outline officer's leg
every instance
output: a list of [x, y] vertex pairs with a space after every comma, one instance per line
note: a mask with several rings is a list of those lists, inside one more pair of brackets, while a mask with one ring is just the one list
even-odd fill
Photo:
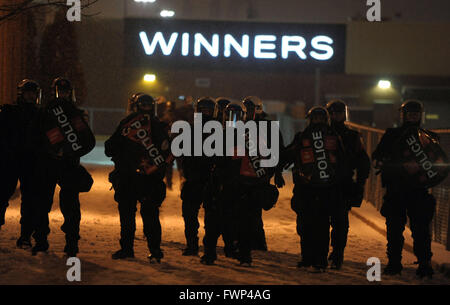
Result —
[[419, 263], [419, 267], [416, 273], [420, 276], [431, 276], [433, 273], [431, 265], [431, 259], [432, 255], [431, 246], [431, 224], [435, 209], [436, 199], [425, 191], [421, 194], [417, 194], [417, 196], [411, 197], [408, 206], [408, 216], [410, 220], [410, 227], [412, 232], [413, 242], [413, 249]]
[[349, 225], [348, 215], [349, 211], [344, 201], [339, 201], [330, 199], [334, 202], [331, 206], [331, 217], [330, 217], [332, 229], [331, 236], [331, 242], [333, 249], [329, 259], [332, 260], [332, 268], [339, 269], [343, 262], [344, 254], [344, 250], [347, 242], [347, 238]]
[[324, 269], [328, 266], [327, 258], [329, 246], [329, 215], [328, 204], [330, 204], [329, 200], [331, 200], [330, 196], [327, 196], [332, 192], [325, 189], [325, 193], [318, 193], [314, 194], [313, 199], [311, 207], [311, 215], [310, 215], [312, 224], [310, 229], [311, 231], [310, 235], [312, 239], [313, 265], [316, 268]]
[[30, 160], [30, 164], [25, 165], [21, 166], [20, 170], [20, 174], [19, 181], [20, 179], [21, 199], [21, 210], [20, 208], [21, 216], [20, 222], [21, 226], [21, 234], [17, 244], [20, 247], [31, 247], [31, 236], [34, 230], [34, 207], [37, 203], [36, 192], [36, 181], [34, 181], [34, 175], [33, 160]]
[[47, 237], [50, 232], [49, 223], [49, 214], [51, 210], [55, 190], [57, 181], [57, 170], [54, 164], [45, 160], [40, 160], [36, 176], [37, 204], [34, 205], [33, 214], [35, 231], [33, 234], [36, 244], [33, 248], [33, 255], [40, 251], [45, 251], [49, 248]]
[[120, 259], [128, 257], [134, 257], [134, 239], [136, 227], [135, 219], [137, 200], [133, 191], [130, 187], [130, 176], [126, 176], [124, 177], [120, 177], [115, 185], [115, 193], [114, 198], [118, 205], [121, 229], [120, 234], [120, 243], [121, 249], [113, 254], [113, 259]]
[[259, 209], [258, 202], [256, 202], [249, 197], [245, 197], [237, 203], [238, 211], [236, 216], [238, 221], [238, 242], [239, 252], [238, 259], [241, 264], [251, 264], [252, 260], [251, 255], [252, 240], [254, 240], [256, 233], [256, 229], [254, 221], [252, 220], [257, 212], [256, 210]]
[[213, 202], [208, 200], [204, 204], [205, 215], [204, 216], [204, 224], [205, 234], [203, 239], [204, 251], [204, 255], [202, 258], [201, 262], [207, 264], [212, 264], [217, 258], [216, 250], [217, 244], [218, 239], [221, 233], [221, 225], [222, 219], [220, 211], [217, 202]]
[[[198, 215], [201, 204], [201, 193], [199, 194], [199, 188], [193, 188], [191, 183], [185, 183], [183, 187], [182, 214], [184, 220], [185, 226], [185, 235], [187, 246], [182, 255], [197, 255], [198, 251], [198, 230], [199, 228]], [[193, 189], [189, 190], [186, 188], [191, 188]]]
[[62, 213], [64, 218], [64, 222], [60, 229], [65, 233], [66, 245], [64, 250], [70, 257], [75, 256], [78, 252], [78, 241], [80, 238], [79, 234], [81, 217], [79, 196], [79, 192], [72, 188], [61, 188], [60, 193], [60, 209]]
[[311, 236], [312, 231], [311, 228], [313, 224], [310, 206], [311, 206], [310, 200], [313, 200], [308, 192], [303, 192], [302, 197], [300, 197], [299, 192], [294, 191], [294, 195], [291, 201], [291, 208], [297, 213], [296, 224], [297, 232], [300, 238], [301, 256], [301, 260], [298, 264], [298, 267], [308, 267], [312, 265], [313, 261], [313, 254], [312, 249], [314, 236]]
[[143, 196], [139, 200], [141, 203], [141, 215], [143, 220], [144, 232], [147, 239], [148, 246], [150, 253], [149, 259], [155, 259], [159, 262], [164, 257], [160, 247], [161, 243], [161, 226], [159, 216], [159, 208], [165, 199], [166, 193], [166, 186], [162, 179], [155, 179], [151, 177], [138, 177], [143, 182], [138, 184], [144, 187], [146, 186], [151, 188], [151, 192], [148, 193], [144, 191], [142, 192]]
[[154, 258], [158, 260], [163, 257], [163, 253], [160, 248], [161, 242], [161, 236], [162, 234], [160, 221], [159, 216], [159, 206], [161, 205], [156, 204], [150, 200], [146, 200], [141, 203], [141, 209], [140, 211], [143, 222], [143, 226], [144, 234], [147, 240], [149, 250], [151, 254], [150, 258]]
[[[257, 209], [254, 209], [253, 222], [255, 230], [255, 235], [253, 239], [252, 237], [252, 249], [256, 250], [267, 251], [267, 247], [265, 234], [263, 221], [262, 216], [262, 208], [258, 207]], [[257, 201], [256, 204], [258, 204]]]
[[385, 273], [390, 274], [395, 274], [401, 272], [402, 268], [401, 261], [404, 242], [403, 234], [406, 223], [406, 209], [403, 197], [399, 195], [386, 193], [381, 211], [382, 216], [386, 217], [387, 239], [387, 254], [389, 261], [387, 268], [385, 269]]
[[1, 167], [0, 178], [0, 186], [1, 184], [0, 191], [0, 228], [5, 222], [5, 216], [6, 210], [9, 205], [9, 200], [13, 195], [16, 189], [18, 180], [18, 170], [13, 168], [9, 166], [4, 165]]
[[219, 200], [221, 220], [220, 218], [222, 238], [224, 242], [224, 250], [226, 257], [230, 257], [234, 258], [236, 257], [238, 238], [238, 220], [237, 209], [238, 207], [237, 202], [239, 194], [236, 191], [238, 190], [229, 188], [224, 191], [223, 197]]

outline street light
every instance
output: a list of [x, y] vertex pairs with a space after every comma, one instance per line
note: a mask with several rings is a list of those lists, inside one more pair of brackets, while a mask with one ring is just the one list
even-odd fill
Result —
[[147, 82], [152, 82], [152, 83], [156, 81], [156, 77], [155, 74], [145, 74], [144, 77], [144, 81]]
[[381, 89], [387, 89], [391, 88], [391, 82], [388, 80], [380, 80], [378, 83], [378, 87]]
[[160, 16], [165, 18], [169, 18], [174, 16], [175, 14], [175, 12], [171, 10], [163, 10], [160, 12]]

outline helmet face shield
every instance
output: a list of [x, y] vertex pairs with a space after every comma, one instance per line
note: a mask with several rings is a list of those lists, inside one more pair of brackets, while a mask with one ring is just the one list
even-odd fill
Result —
[[243, 102], [247, 108], [247, 119], [249, 120], [253, 120], [257, 118], [257, 116], [262, 114], [263, 112], [263, 106], [262, 102], [260, 98], [256, 96], [249, 96], [245, 98], [244, 98]]
[[228, 104], [230, 104], [230, 100], [229, 99], [222, 97], [220, 97], [215, 100], [215, 104], [214, 118], [222, 122], [223, 121], [223, 117], [224, 111]]
[[223, 124], [225, 126], [235, 128], [238, 121], [245, 121], [246, 119], [246, 108], [243, 103], [231, 103], [224, 109]]
[[149, 95], [141, 93], [136, 93], [129, 99], [128, 106], [128, 113], [140, 111], [151, 112], [155, 117], [157, 114], [157, 104], [153, 98]]
[[311, 108], [308, 113], [306, 117], [308, 120], [308, 125], [324, 124], [328, 125], [330, 124], [329, 113], [324, 107], [316, 106], [312, 108]]
[[400, 108], [400, 120], [402, 124], [408, 123], [409, 124], [419, 124], [423, 123], [424, 114], [424, 109], [423, 105], [420, 101], [416, 100], [408, 100], [403, 103]]
[[329, 114], [331, 122], [336, 123], [341, 123], [347, 121], [349, 118], [347, 105], [341, 100], [333, 100], [328, 103], [327, 102], [326, 108]]
[[41, 104], [42, 96], [42, 91], [38, 83], [32, 80], [28, 79], [23, 79], [19, 84], [17, 88], [18, 98], [20, 102], [21, 102], [40, 105]]
[[75, 93], [75, 91], [70, 81], [67, 79], [59, 77], [54, 80], [52, 84], [52, 88], [54, 95], [55, 98], [58, 99], [63, 98], [61, 99], [71, 100], [72, 102], [76, 102]]
[[213, 99], [208, 97], [203, 97], [205, 98], [201, 98], [195, 103], [194, 107], [194, 111], [198, 113], [202, 113], [202, 115], [208, 118], [213, 118], [215, 112], [216, 104]]

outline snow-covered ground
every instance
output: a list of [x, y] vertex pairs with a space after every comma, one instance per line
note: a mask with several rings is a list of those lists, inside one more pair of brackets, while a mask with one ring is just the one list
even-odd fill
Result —
[[[181, 255], [181, 250], [184, 246], [183, 220], [181, 214], [181, 202], [179, 198], [179, 186], [178, 173], [174, 173], [174, 189], [169, 191], [161, 209], [161, 219], [163, 234], [162, 249], [166, 255], [161, 264], [150, 264], [147, 259], [147, 250], [142, 231], [142, 222], [138, 213], [135, 253], [136, 258], [123, 261], [111, 260], [111, 254], [117, 249], [120, 229], [118, 211], [107, 178], [111, 166], [87, 165], [95, 180], [92, 191], [81, 195], [82, 214], [80, 252], [79, 256], [82, 265], [81, 284], [282, 284], [296, 285], [301, 284], [370, 284], [366, 278], [367, 267], [366, 262], [369, 257], [380, 257], [383, 267], [387, 262], [385, 251], [385, 238], [354, 215], [350, 215], [350, 230], [344, 265], [341, 271], [330, 270], [323, 274], [314, 274], [306, 270], [296, 268], [296, 264], [299, 259], [299, 238], [296, 233], [295, 214], [290, 208], [290, 200], [292, 193], [292, 183], [288, 182], [287, 186], [281, 191], [279, 200], [275, 208], [263, 214], [269, 252], [253, 251], [254, 263], [252, 268], [238, 266], [236, 261], [223, 256], [223, 242], [219, 242], [219, 259], [213, 267], [200, 264], [199, 257], [185, 257]], [[6, 225], [0, 230], [0, 284], [67, 284], [66, 275], [68, 268], [63, 252], [64, 236], [60, 229], [63, 219], [59, 209], [57, 193], [55, 196], [55, 203], [50, 215], [51, 219], [50, 250], [32, 258], [30, 251], [14, 248], [19, 231], [20, 204], [17, 195], [12, 201], [6, 215]], [[438, 273], [430, 280], [420, 280], [415, 277], [415, 257], [404, 250], [404, 271], [402, 275], [392, 277], [382, 276], [381, 284], [450, 284], [450, 279]], [[204, 233], [202, 226], [200, 232], [200, 241]], [[200, 216], [203, 224], [203, 210]]]

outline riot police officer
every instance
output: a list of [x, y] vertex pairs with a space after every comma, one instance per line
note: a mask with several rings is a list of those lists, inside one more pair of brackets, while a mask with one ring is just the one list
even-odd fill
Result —
[[[274, 171], [260, 166], [261, 157], [258, 153], [254, 156], [249, 156], [249, 150], [256, 144], [249, 134], [240, 134], [241, 129], [237, 126], [239, 121], [243, 124], [246, 119], [246, 108], [243, 102], [229, 103], [224, 110], [223, 123], [227, 132], [233, 132], [236, 140], [234, 146], [226, 147], [226, 156], [217, 161], [216, 166], [221, 187], [221, 192], [219, 196], [219, 208], [222, 213], [222, 232], [225, 243], [225, 247], [232, 250], [236, 245], [238, 251], [231, 256], [235, 258], [243, 265], [250, 266], [252, 262], [251, 252], [252, 248], [252, 240], [256, 235], [255, 216], [263, 206], [273, 206], [277, 200], [278, 192], [276, 188], [269, 183]], [[209, 256], [216, 254], [207, 252], [211, 250], [214, 251], [218, 235], [214, 239], [212, 245], [208, 244], [208, 238], [205, 234], [205, 261], [208, 262]], [[245, 147], [241, 147], [245, 153], [241, 156], [236, 154], [239, 149], [239, 136], [244, 139]], [[206, 232], [208, 227], [204, 226]]]
[[[342, 265], [344, 256], [344, 251], [347, 241], [349, 225], [348, 213], [352, 207], [360, 207], [363, 197], [365, 183], [368, 177], [370, 169], [370, 160], [363, 146], [360, 133], [356, 131], [349, 129], [345, 124], [348, 115], [347, 106], [342, 100], [333, 100], [325, 105], [330, 115], [331, 125], [341, 138], [345, 149], [345, 159], [344, 176], [342, 181], [344, 205], [338, 205], [341, 209], [336, 209], [331, 217], [331, 224], [332, 228], [331, 237], [331, 243], [333, 250], [329, 258], [331, 261], [331, 268], [336, 269], [340, 269]], [[352, 178], [356, 172], [356, 181]]]
[[115, 132], [105, 143], [105, 154], [113, 159], [115, 166], [114, 171], [110, 173], [110, 179], [115, 191], [114, 199], [118, 204], [121, 228], [120, 237], [120, 249], [111, 255], [113, 259], [122, 259], [134, 257], [134, 240], [136, 227], [135, 219], [137, 200], [141, 203], [140, 212], [143, 220], [144, 232], [150, 253], [148, 259], [160, 262], [163, 257], [163, 252], [160, 247], [161, 241], [161, 226], [159, 218], [159, 209], [166, 195], [166, 186], [163, 180], [167, 165], [171, 166], [169, 138], [167, 131], [164, 126], [156, 117], [156, 104], [153, 98], [146, 94], [135, 94], [129, 99], [128, 110], [129, 115], [121, 121]]
[[32, 247], [30, 239], [34, 229], [33, 208], [36, 203], [34, 179], [34, 174], [36, 163], [36, 148], [35, 141], [36, 137], [35, 133], [37, 127], [39, 107], [41, 100], [41, 90], [38, 83], [29, 79], [24, 79], [18, 84], [17, 93], [18, 93], [16, 103], [12, 105], [4, 105], [0, 108], [1, 152], [2, 155], [0, 169], [1, 167], [0, 182], [1, 187], [0, 194], [0, 228], [4, 223], [4, 219], [6, 210], [8, 203], [16, 188], [18, 180], [20, 181], [21, 199], [21, 229], [20, 236], [16, 243], [18, 247], [24, 248], [28, 248]]
[[[213, 163], [213, 158], [205, 156], [195, 156], [192, 152], [190, 156], [185, 156], [181, 163], [183, 167], [183, 172], [186, 180], [183, 185], [181, 192], [182, 206], [182, 214], [185, 224], [185, 235], [187, 247], [183, 251], [183, 256], [198, 255], [198, 230], [199, 226], [198, 217], [198, 213], [201, 205], [204, 200], [205, 187], [208, 182]], [[213, 119], [216, 104], [212, 98], [208, 97], [202, 97], [195, 102], [194, 107], [194, 112], [202, 114], [202, 125]], [[206, 138], [209, 135], [204, 134]], [[194, 143], [191, 144], [192, 149]]]
[[[329, 114], [325, 108], [317, 106], [310, 109], [307, 115], [308, 125], [303, 132], [297, 133], [293, 141], [283, 152], [279, 167], [283, 168], [287, 163], [294, 163], [294, 167], [297, 171], [291, 204], [292, 209], [297, 213], [297, 231], [301, 240], [301, 252], [302, 260], [298, 263], [298, 267], [313, 267], [313, 272], [324, 272], [328, 265], [327, 259], [329, 244], [329, 217], [335, 208], [342, 203], [340, 188], [338, 182], [342, 177], [343, 156], [344, 150], [337, 133], [331, 127], [329, 123]], [[276, 185], [285, 184], [279, 177]]]
[[56, 184], [60, 185], [59, 200], [60, 209], [64, 218], [64, 222], [60, 229], [65, 233], [65, 242], [64, 252], [70, 257], [76, 256], [79, 251], [78, 246], [81, 216], [79, 194], [81, 192], [88, 192], [93, 184], [92, 178], [85, 168], [80, 164], [80, 157], [88, 153], [95, 145], [95, 139], [88, 125], [87, 113], [75, 106], [75, 89], [67, 78], [58, 77], [51, 83], [52, 99], [46, 104], [41, 113], [40, 124], [41, 142], [37, 169], [36, 169], [39, 203], [36, 208], [36, 231], [34, 235], [36, 243], [32, 250], [33, 256], [39, 252], [45, 252], [49, 247], [47, 236], [50, 232], [48, 215], [51, 210]]
[[388, 128], [379, 143], [372, 155], [376, 168], [381, 170], [382, 176], [382, 185], [386, 188], [381, 213], [386, 219], [387, 235], [387, 255], [389, 260], [388, 264], [384, 270], [384, 274], [391, 275], [400, 274], [402, 270], [401, 258], [404, 241], [403, 233], [408, 216], [413, 239], [413, 249], [419, 265], [416, 272], [419, 277], [432, 277], [433, 269], [431, 265], [431, 237], [430, 226], [434, 213], [436, 201], [433, 195], [429, 193], [428, 188], [436, 185], [442, 181], [448, 173], [448, 161], [444, 151], [440, 148], [437, 135], [420, 127], [423, 111], [423, 104], [416, 100], [407, 100], [400, 107], [401, 126], [397, 128]]
[[[247, 113], [246, 117], [247, 121], [256, 121], [254, 122], [267, 121], [267, 129], [264, 133], [264, 135], [260, 135], [261, 138], [266, 138], [270, 143], [270, 120], [266, 119], [267, 115], [263, 110], [263, 106], [262, 102], [260, 98], [256, 96], [248, 96], [243, 99], [243, 103], [246, 107]], [[254, 216], [256, 234], [252, 241], [252, 249], [255, 250], [267, 251], [267, 246], [263, 222], [262, 217], [262, 212], [263, 208], [259, 209], [255, 209], [256, 214]], [[283, 149], [283, 139], [280, 131], [279, 136], [279, 145], [280, 153]], [[281, 171], [278, 171], [274, 174], [281, 175]]]
[[[205, 197], [203, 205], [205, 212], [204, 220], [205, 224], [205, 234], [203, 239], [204, 249], [204, 254], [201, 258], [201, 263], [212, 266], [217, 258], [216, 249], [218, 239], [221, 235], [224, 242], [224, 248], [225, 256], [231, 258], [237, 258], [237, 233], [236, 222], [234, 219], [234, 213], [233, 194], [225, 190], [225, 184], [230, 182], [231, 177], [224, 175], [227, 169], [226, 158], [226, 151], [224, 146], [223, 156], [218, 156], [214, 157], [212, 168], [205, 190]], [[246, 107], [241, 103], [231, 103], [227, 98], [221, 98], [215, 101], [214, 117], [221, 122], [225, 133], [226, 127], [230, 122], [243, 121]], [[224, 104], [229, 105], [228, 112], [221, 108]], [[224, 140], [227, 135], [224, 134]]]

